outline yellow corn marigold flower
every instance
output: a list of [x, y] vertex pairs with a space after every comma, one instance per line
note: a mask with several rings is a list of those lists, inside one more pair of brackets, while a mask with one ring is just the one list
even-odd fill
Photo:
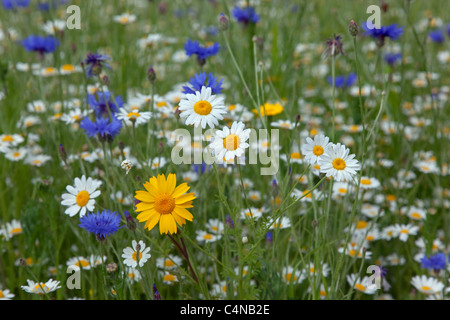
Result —
[[186, 209], [192, 207], [192, 201], [196, 198], [193, 193], [186, 193], [190, 188], [186, 182], [176, 187], [176, 174], [169, 174], [166, 178], [162, 173], [156, 177], [152, 177], [148, 182], [144, 183], [145, 190], [140, 190], [136, 191], [135, 198], [141, 202], [136, 205], [136, 212], [140, 212], [137, 217], [138, 222], [146, 222], [144, 227], [151, 231], [159, 221], [160, 234], [166, 233], [177, 234], [177, 224], [181, 227], [187, 220], [192, 221], [194, 216]]
[[253, 111], [256, 115], [267, 116], [272, 116], [277, 115], [284, 111], [284, 110], [283, 106], [279, 103], [275, 103], [273, 104], [266, 102], [263, 107], [262, 105], [260, 108], [260, 113], [255, 109], [253, 109]]

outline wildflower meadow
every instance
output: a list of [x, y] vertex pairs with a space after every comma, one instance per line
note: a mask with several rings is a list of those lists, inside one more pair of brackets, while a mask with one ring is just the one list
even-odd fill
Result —
[[[313, 0], [0, 0], [0, 300], [250, 300], [254, 301], [319, 300], [447, 300], [450, 296], [450, 176], [449, 160], [450, 116], [450, 2], [443, 0]], [[256, 311], [252, 309], [222, 309], [228, 314]], [[176, 309], [177, 314], [195, 314], [200, 310]]]

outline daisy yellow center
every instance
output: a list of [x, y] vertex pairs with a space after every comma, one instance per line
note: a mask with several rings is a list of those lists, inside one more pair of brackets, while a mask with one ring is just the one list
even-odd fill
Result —
[[163, 278], [164, 281], [169, 281], [171, 282], [176, 280], [174, 275], [170, 274], [166, 274]]
[[355, 288], [361, 291], [365, 291], [366, 290], [365, 286], [364, 286], [361, 284], [355, 284]]
[[368, 223], [364, 221], [359, 221], [356, 226], [356, 229], [363, 229], [367, 227]]
[[2, 140], [4, 142], [13, 142], [14, 140], [12, 136], [10, 135], [5, 135]]
[[[133, 260], [136, 261], [137, 261], [137, 252], [133, 252], [132, 257]], [[139, 252], [139, 260], [143, 259], [142, 258], [142, 252]]]
[[89, 199], [89, 193], [85, 190], [83, 190], [79, 192], [76, 197], [76, 202], [78, 206], [83, 207], [88, 203]]
[[295, 280], [296, 282], [297, 278], [295, 275], [293, 276], [292, 273], [289, 273], [285, 275], [286, 281], [289, 282], [290, 282], [292, 277], [293, 277], [294, 282]]
[[312, 150], [314, 155], [317, 156], [321, 156], [324, 152], [324, 150], [322, 146], [316, 145], [318, 146], [314, 146], [313, 150]]
[[124, 24], [129, 22], [129, 18], [125, 16], [120, 18], [120, 23], [123, 23]]
[[229, 134], [226, 138], [223, 139], [223, 147], [227, 149], [229, 151], [233, 151], [237, 149], [240, 144], [240, 139], [237, 135], [233, 134]]
[[172, 213], [175, 207], [175, 201], [174, 199], [171, 195], [163, 193], [155, 197], [155, 209], [158, 213], [163, 214], [168, 214]]
[[20, 233], [22, 232], [22, 228], [15, 228], [11, 230], [10, 233], [11, 235], [15, 235]]
[[296, 159], [301, 159], [301, 154], [298, 152], [294, 152], [292, 153], [291, 154], [291, 158]]
[[175, 264], [172, 260], [168, 259], [166, 260], [165, 261], [165, 267], [173, 267]]
[[75, 71], [75, 67], [73, 65], [69, 64], [66, 64], [62, 66], [62, 70], [71, 72]]
[[347, 193], [347, 189], [343, 188], [339, 188], [338, 190], [340, 194], [341, 193], [346, 194]]
[[412, 218], [421, 219], [422, 217], [419, 213], [415, 212], [411, 214], [411, 216]]
[[136, 118], [140, 117], [140, 114], [136, 112], [131, 112], [127, 114], [127, 117], [130, 118]]
[[18, 152], [14, 152], [13, 155], [15, 157], [19, 157], [21, 154]]
[[0, 290], [0, 299], [4, 298], [5, 296], [2, 290]]
[[235, 110], [236, 109], [236, 105], [231, 105], [228, 107], [229, 111]]
[[85, 260], [82, 260], [75, 263], [75, 265], [79, 267], [81, 266], [81, 267], [85, 268], [89, 266], [89, 262]]
[[422, 290], [425, 291], [430, 291], [431, 289], [431, 287], [427, 286], [422, 286]]
[[386, 198], [387, 201], [395, 201], [396, 199], [397, 198], [393, 195], [387, 195]]
[[355, 251], [357, 250], [350, 250], [349, 253], [350, 256], [355, 256], [357, 252]]
[[311, 273], [315, 273], [315, 268], [313, 267], [311, 267], [310, 270]]
[[368, 185], [372, 184], [371, 183], [370, 179], [361, 179], [361, 184]]
[[344, 160], [340, 158], [337, 158], [333, 160], [332, 164], [334, 169], [339, 170], [344, 170], [346, 168], [346, 164]]
[[409, 231], [406, 229], [404, 229], [400, 231], [400, 233], [407, 234], [409, 234]]
[[211, 240], [212, 239], [212, 235], [210, 234], [206, 234], [202, 237], [206, 240]]
[[374, 240], [374, 236], [369, 235], [369, 236], [366, 237], [366, 240], [369, 241], [373, 241]]
[[197, 114], [202, 115], [206, 115], [210, 114], [211, 110], [212, 110], [212, 106], [209, 102], [204, 100], [199, 100], [201, 101], [196, 102], [194, 106], [194, 110]]
[[35, 289], [35, 290], [38, 294], [42, 294], [42, 291], [48, 292], [49, 290], [49, 288], [43, 283], [39, 284], [36, 284]]

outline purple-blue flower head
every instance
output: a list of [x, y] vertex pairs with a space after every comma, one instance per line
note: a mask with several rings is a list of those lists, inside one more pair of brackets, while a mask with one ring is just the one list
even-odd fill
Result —
[[385, 53], [384, 59], [390, 66], [394, 66], [397, 62], [401, 60], [402, 56], [402, 54], [400, 53], [387, 53], [386, 55]]
[[[349, 87], [353, 85], [357, 79], [357, 75], [355, 73], [351, 73], [347, 76], [344, 75], [340, 76], [336, 76], [335, 79], [335, 87], [338, 88], [345, 88]], [[332, 85], [333, 78], [330, 75], [327, 79], [330, 85]]]
[[444, 34], [442, 31], [442, 30], [437, 29], [429, 32], [428, 35], [431, 41], [436, 43], [441, 44], [443, 43], [445, 39]]
[[119, 134], [122, 127], [122, 122], [113, 116], [110, 122], [110, 118], [97, 118], [95, 122], [88, 118], [83, 119], [80, 124], [80, 127], [85, 130], [85, 132], [89, 137], [93, 137], [98, 136], [101, 141], [109, 141], [109, 142], [113, 140], [115, 136]]
[[23, 8], [28, 7], [29, 4], [31, 0], [2, 0], [2, 5], [5, 10], [10, 10], [17, 9], [21, 7]]
[[88, 53], [84, 63], [86, 67], [85, 72], [86, 70], [86, 76], [88, 77], [92, 77], [98, 75], [102, 71], [103, 67], [105, 67], [111, 69], [111, 68], [106, 62], [106, 61], [112, 59], [108, 56], [103, 54], [93, 53]]
[[108, 92], [97, 92], [96, 95], [88, 95], [88, 104], [95, 112], [95, 116], [99, 118], [102, 117], [109, 117], [110, 113], [114, 115], [124, 104], [122, 97], [119, 95], [114, 98], [115, 102], [111, 100], [111, 94]]
[[97, 214], [92, 213], [92, 212], [85, 215], [79, 219], [79, 227], [85, 229], [89, 232], [95, 234], [98, 240], [103, 240], [107, 237], [117, 232], [119, 229], [124, 227], [124, 225], [120, 225], [121, 221], [121, 217], [115, 212], [111, 212], [111, 210], [103, 210], [100, 214], [97, 210]]
[[208, 57], [216, 55], [219, 52], [220, 46], [217, 42], [212, 44], [213, 45], [202, 47], [197, 40], [192, 41], [188, 39], [185, 44], [184, 49], [185, 47], [185, 52], [187, 56], [197, 55], [197, 58], [200, 60], [205, 61]]
[[446, 268], [446, 257], [444, 253], [438, 253], [434, 255], [430, 255], [429, 257], [424, 256], [421, 260], [422, 267], [427, 269], [436, 270], [441, 270]]
[[202, 86], [208, 87], [212, 89], [211, 90], [212, 94], [220, 94], [222, 90], [221, 84], [222, 86], [223, 78], [219, 81], [214, 77], [212, 73], [209, 73], [208, 75], [204, 72], [201, 73], [197, 74], [196, 73], [192, 79], [191, 77], [189, 82], [190, 86], [183, 86], [184, 93], [189, 94], [187, 93], [195, 94], [196, 91], [201, 91]]
[[58, 46], [60, 45], [59, 40], [52, 36], [47, 36], [45, 37], [33, 35], [31, 35], [26, 38], [22, 40], [22, 44], [25, 49], [30, 52], [31, 51], [37, 52], [41, 54], [51, 53], [55, 51]]
[[260, 18], [258, 14], [257, 15], [253, 7], [249, 6], [242, 8], [235, 6], [232, 11], [232, 14], [237, 21], [245, 25], [247, 25], [250, 23], [256, 24], [259, 20]]
[[391, 40], [395, 40], [399, 39], [403, 32], [404, 27], [400, 27], [399, 28], [397, 24], [392, 24], [388, 26], [381, 26], [378, 30], [374, 25], [372, 29], [370, 29], [365, 21], [364, 23], [363, 21], [362, 26], [365, 31], [365, 33], [364, 34], [369, 36], [377, 40], [377, 42], [380, 46], [384, 45], [385, 38], [390, 38]]

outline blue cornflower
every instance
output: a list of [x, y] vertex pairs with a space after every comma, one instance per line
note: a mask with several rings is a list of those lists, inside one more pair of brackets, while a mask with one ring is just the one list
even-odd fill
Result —
[[98, 136], [101, 141], [108, 141], [108, 142], [112, 141], [117, 134], [119, 134], [121, 129], [123, 125], [122, 122], [113, 116], [111, 121], [107, 118], [97, 118], [95, 122], [88, 118], [83, 119], [80, 124], [80, 127], [84, 129], [88, 137], [93, 137]]
[[430, 255], [429, 257], [424, 256], [421, 260], [422, 267], [425, 268], [434, 270], [438, 270], [445, 269], [446, 265], [446, 257], [444, 253], [438, 253], [434, 255]]
[[447, 25], [446, 31], [448, 36], [450, 37], [450, 23], [448, 24]]
[[190, 83], [191, 87], [187, 86], [183, 86], [184, 93], [189, 94], [187, 93], [195, 94], [196, 91], [201, 91], [202, 86], [208, 87], [212, 89], [211, 90], [212, 94], [220, 94], [222, 89], [221, 85], [222, 85], [223, 80], [222, 78], [219, 82], [210, 72], [208, 75], [208, 80], [206, 81], [207, 74], [205, 72], [201, 72], [203, 73], [195, 74], [193, 78], [190, 78], [189, 85]]
[[247, 24], [252, 23], [256, 24], [259, 20], [260, 18], [259, 16], [255, 11], [253, 7], [249, 6], [242, 8], [237, 7], [239, 6], [235, 6], [232, 11], [232, 13], [236, 20], [241, 23], [245, 25], [249, 25]]
[[70, 1], [66, 0], [49, 0], [46, 2], [42, 2], [40, 1], [37, 5], [38, 9], [42, 11], [48, 11], [51, 9], [55, 9], [60, 5], [66, 4]]
[[103, 54], [93, 53], [88, 53], [86, 59], [84, 63], [86, 67], [86, 76], [89, 77], [95, 76], [99, 74], [102, 70], [103, 66], [104, 67], [111, 69], [111, 68], [106, 62], [106, 61], [112, 59], [108, 56]]
[[443, 43], [445, 39], [444, 34], [441, 30], [437, 29], [429, 32], [428, 35], [432, 42], [439, 43], [439, 44]]
[[210, 46], [204, 47], [199, 44], [198, 41], [192, 41], [188, 39], [184, 46], [185, 50], [185, 52], [187, 56], [196, 55], [198, 60], [199, 64], [203, 65], [208, 57], [216, 55], [219, 52], [220, 46], [218, 43], [214, 43]]
[[9, 10], [16, 9], [20, 7], [24, 8], [28, 6], [31, 0], [2, 0], [2, 7], [3, 5], [4, 9]]
[[22, 44], [27, 51], [32, 51], [37, 52], [41, 54], [51, 53], [55, 51], [58, 46], [60, 45], [59, 40], [52, 36], [43, 37], [41, 36], [31, 35], [26, 38], [22, 40]]
[[119, 229], [125, 227], [120, 225], [121, 221], [120, 215], [117, 214], [117, 212], [111, 212], [111, 210], [103, 210], [100, 214], [97, 210], [97, 214], [92, 213], [92, 212], [85, 215], [79, 219], [80, 222], [79, 227], [85, 229], [89, 232], [95, 234], [98, 240], [103, 240], [107, 237], [117, 232]]
[[114, 114], [118, 112], [121, 107], [123, 107], [124, 103], [122, 98], [120, 95], [115, 97], [115, 101], [111, 101], [111, 94], [108, 92], [97, 92], [96, 95], [88, 95], [88, 104], [95, 112], [95, 116], [99, 118], [102, 117], [109, 117], [110, 113]]
[[382, 26], [378, 29], [374, 27], [371, 30], [367, 25], [367, 23], [363, 22], [362, 25], [363, 29], [366, 31], [364, 34], [376, 39], [378, 46], [383, 46], [385, 42], [385, 38], [390, 38], [391, 40], [395, 40], [399, 39], [403, 32], [404, 27], [398, 27], [398, 25], [397, 24], [393, 24], [388, 26]]
[[[340, 76], [336, 76], [335, 79], [335, 87], [338, 88], [344, 88], [349, 87], [353, 85], [357, 79], [357, 75], [355, 73], [351, 73], [347, 76], [344, 75]], [[333, 78], [330, 76], [329, 75], [328, 80], [329, 84], [332, 85]]]
[[402, 56], [402, 54], [400, 53], [387, 53], [386, 55], [385, 53], [384, 59], [390, 66], [394, 66], [397, 62], [401, 60]]

